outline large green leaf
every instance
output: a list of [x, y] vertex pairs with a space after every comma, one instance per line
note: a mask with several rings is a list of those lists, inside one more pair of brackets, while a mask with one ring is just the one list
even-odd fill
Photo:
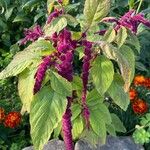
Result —
[[0, 79], [3, 79], [11, 76], [15, 76], [22, 72], [25, 68], [27, 68], [30, 64], [36, 60], [38, 60], [42, 58], [40, 57], [44, 55], [48, 55], [50, 54], [55, 50], [51, 43], [45, 40], [41, 39], [41, 41], [39, 38], [39, 40], [35, 42], [30, 45], [24, 50], [20, 52], [19, 52], [15, 55], [13, 59], [10, 63], [0, 74]]
[[110, 60], [103, 56], [98, 57], [100, 56], [98, 56], [94, 62], [93, 67], [92, 65], [91, 73], [93, 80], [93, 82], [98, 92], [102, 95], [105, 93], [111, 84], [113, 80], [114, 72], [114, 70], [112, 62]]
[[103, 123], [110, 124], [111, 122], [111, 118], [110, 113], [108, 109], [105, 104], [101, 103], [102, 104], [98, 103], [96, 103], [98, 104], [94, 106], [94, 107], [89, 105], [91, 104], [87, 101], [89, 109], [90, 109], [90, 113], [92, 113], [96, 115], [98, 120], [99, 117], [99, 120], [103, 120], [105, 122]]
[[48, 87], [44, 87], [37, 95], [35, 95], [34, 99], [31, 104], [30, 118], [31, 130], [31, 135], [35, 150], [41, 150], [43, 149], [43, 145], [48, 141], [53, 131], [58, 125], [62, 118], [62, 116], [66, 108], [67, 101], [65, 97], [62, 95], [60, 95], [52, 90], [52, 89]]
[[103, 103], [104, 99], [104, 96], [101, 96], [96, 89], [94, 89], [88, 93], [87, 96], [87, 100], [88, 104], [90, 107], [94, 107], [98, 105], [96, 104], [100, 104]]
[[124, 44], [127, 38], [128, 34], [127, 33], [127, 29], [126, 28], [122, 26], [119, 30], [116, 37], [116, 41], [119, 48]]
[[108, 14], [110, 7], [110, 0], [87, 0], [85, 1], [84, 12], [84, 26], [83, 30], [85, 30], [91, 27], [100, 22], [100, 20]]
[[135, 58], [134, 53], [131, 48], [125, 45], [123, 45], [120, 49], [120, 51], [124, 58], [127, 60], [130, 67], [131, 73], [130, 79], [130, 83], [131, 83], [134, 77], [135, 69]]
[[81, 134], [82, 133], [84, 128], [83, 119], [81, 115], [80, 114], [77, 118], [72, 121], [72, 133], [73, 139], [79, 139]]
[[10, 64], [0, 73], [0, 79], [3, 79], [11, 76], [15, 76], [22, 72], [22, 71], [32, 63], [33, 59], [34, 58], [38, 57], [38, 55], [30, 51], [23, 51], [18, 53], [14, 56], [14, 57]]
[[125, 82], [124, 86], [124, 90], [127, 91], [128, 91], [129, 88], [131, 83], [132, 69], [131, 67], [130, 69], [130, 66], [129, 61], [131, 61], [125, 58], [127, 57], [123, 55], [117, 48], [110, 44], [105, 42], [103, 42], [100, 44], [101, 48], [106, 56], [107, 57], [110, 59], [111, 59], [115, 60], [118, 64], [123, 78]]
[[34, 78], [36, 70], [37, 69], [34, 69], [30, 71], [29, 69], [26, 69], [19, 75], [18, 88], [19, 95], [23, 104], [22, 112], [26, 111], [29, 112], [30, 112], [30, 106], [33, 99], [33, 92], [34, 82]]
[[52, 89], [56, 92], [62, 95], [67, 96], [71, 96], [72, 94], [72, 87], [71, 83], [57, 73], [52, 71], [50, 73], [51, 85]]
[[49, 24], [48, 24], [44, 27], [45, 35], [46, 36], [50, 36], [54, 33], [57, 32], [58, 33], [67, 26], [67, 19], [64, 17], [59, 17], [55, 19]]
[[117, 81], [119, 80], [117, 76], [115, 76], [114, 80], [108, 90], [109, 91], [107, 91], [110, 96], [119, 107], [120, 105], [120, 109], [121, 108], [125, 111], [126, 111], [129, 104], [130, 103], [129, 96], [128, 92], [125, 92], [123, 88], [123, 85], [119, 84], [121, 83]]
[[101, 139], [102, 143], [105, 143], [106, 137], [106, 127], [105, 122], [101, 117], [100, 119], [99, 112], [98, 114], [96, 110], [92, 110], [91, 112], [90, 110], [90, 123], [93, 130], [100, 139]]
[[112, 124], [117, 132], [121, 132], [125, 133], [126, 131], [126, 130], [123, 124], [117, 115], [113, 113], [111, 113], [112, 123]]

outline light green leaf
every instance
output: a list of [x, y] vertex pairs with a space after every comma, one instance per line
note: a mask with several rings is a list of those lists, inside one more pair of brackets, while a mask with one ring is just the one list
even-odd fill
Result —
[[15, 76], [19, 74], [20, 73], [32, 63], [33, 59], [34, 58], [39, 57], [36, 54], [29, 51], [22, 51], [18, 53], [14, 56], [14, 57], [10, 64], [0, 73], [0, 79], [4, 79], [11, 76]]
[[82, 90], [83, 88], [82, 80], [79, 76], [75, 76], [74, 75], [72, 84], [73, 90]]
[[90, 123], [93, 130], [100, 139], [101, 137], [102, 143], [105, 143], [106, 137], [106, 126], [104, 120], [98, 116], [97, 112], [93, 111], [90, 111]]
[[54, 33], [57, 32], [58, 33], [67, 26], [67, 19], [63, 17], [59, 17], [55, 19], [51, 22], [51, 23], [46, 25], [44, 28], [45, 36], [50, 36]]
[[109, 30], [107, 30], [103, 38], [104, 38], [104, 41], [107, 41], [109, 43], [113, 42], [115, 40], [116, 36], [116, 32], [113, 28], [109, 28]]
[[132, 69], [132, 67], [131, 69], [128, 61], [125, 56], [123, 56], [119, 50], [117, 48], [110, 44], [105, 42], [104, 42], [100, 44], [101, 48], [103, 51], [106, 57], [109, 57], [107, 58], [115, 60], [118, 64], [123, 78], [125, 82], [124, 86], [124, 90], [127, 92], [129, 88], [131, 83]]
[[45, 40], [41, 39], [41, 41], [39, 38], [39, 40], [35, 42], [30, 45], [24, 50], [20, 52], [19, 52], [15, 55], [13, 59], [10, 63], [0, 74], [0, 79], [3, 79], [11, 76], [15, 76], [22, 72], [25, 68], [27, 68], [30, 64], [36, 60], [40, 60], [41, 58], [41, 56], [49, 55], [50, 54], [55, 50], [51, 43]]
[[128, 34], [127, 33], [127, 29], [126, 28], [122, 26], [119, 30], [116, 37], [116, 41], [119, 48], [124, 44], [127, 38]]
[[111, 122], [111, 118], [110, 113], [108, 109], [105, 104], [101, 103], [102, 104], [98, 103], [97, 102], [97, 106], [96, 104], [93, 108], [93, 105], [92, 108], [87, 100], [87, 102], [90, 110], [90, 114], [91, 112], [96, 114], [94, 115], [97, 116], [97, 120], [99, 117], [99, 120], [103, 120], [106, 124], [110, 124]]
[[130, 36], [128, 40], [127, 39], [126, 43], [135, 47], [138, 53], [140, 53], [140, 49], [141, 49], [140, 43], [137, 36], [132, 33], [129, 31], [128, 32]]
[[113, 124], [107, 124], [106, 127], [107, 132], [111, 135], [114, 136], [116, 136], [115, 128]]
[[79, 23], [78, 23], [77, 19], [72, 16], [68, 14], [65, 14], [61, 16], [65, 18], [66, 18], [67, 22], [70, 26], [76, 27]]
[[96, 89], [94, 89], [88, 93], [87, 98], [87, 102], [89, 107], [94, 107], [98, 105], [96, 104], [100, 104], [103, 103], [104, 99], [104, 97], [99, 94]]
[[119, 79], [115, 79], [116, 77], [115, 75], [114, 81], [112, 83], [107, 92], [117, 105], [125, 111], [126, 111], [129, 104], [130, 103], [128, 91], [126, 94], [125, 92], [122, 85], [120, 85], [120, 82], [119, 84], [117, 80]]
[[83, 119], [80, 114], [77, 118], [72, 121], [72, 135], [74, 140], [77, 139], [79, 139], [82, 132], [83, 132], [84, 126], [82, 118]]
[[83, 47], [80, 47], [76, 48], [76, 50], [79, 54], [79, 59], [82, 59], [84, 55]]
[[134, 79], [135, 67], [135, 57], [134, 53], [131, 48], [125, 45], [123, 45], [120, 49], [120, 51], [123, 56], [128, 62], [130, 69], [131, 73], [130, 78], [130, 83], [132, 83], [133, 77]]
[[116, 114], [112, 113], [111, 115], [112, 121], [112, 125], [114, 126], [116, 131], [125, 133], [126, 131], [126, 130], [123, 124], [119, 118]]
[[72, 94], [72, 87], [71, 83], [57, 73], [56, 72], [52, 72], [51, 70], [50, 74], [51, 84], [52, 89], [56, 92], [67, 97], [67, 96], [71, 96]]
[[75, 120], [81, 113], [81, 109], [82, 111], [81, 105], [77, 103], [75, 103], [71, 106], [72, 114], [72, 118], [70, 119]]
[[87, 0], [85, 1], [84, 12], [84, 17], [85, 19], [83, 24], [84, 24], [83, 30], [85, 30], [96, 24], [100, 22], [100, 20], [108, 14], [110, 7], [110, 0]]
[[63, 5], [65, 5], [65, 6], [69, 4], [69, 0], [63, 0]]
[[60, 95], [52, 90], [52, 89], [48, 87], [44, 87], [37, 95], [35, 95], [34, 99], [31, 104], [30, 119], [31, 131], [31, 135], [35, 150], [42, 150], [44, 145], [45, 144], [47, 143], [53, 131], [58, 125], [62, 118], [62, 116], [66, 108], [67, 101], [65, 97], [62, 95]]
[[114, 70], [112, 62], [110, 60], [103, 56], [99, 56], [101, 57], [97, 57], [95, 60], [91, 70], [91, 74], [93, 79], [93, 82], [98, 92], [102, 95], [105, 93], [111, 84], [113, 80], [114, 72]]
[[6, 10], [5, 17], [7, 21], [11, 16], [15, 7], [16, 6], [12, 6]]
[[33, 92], [34, 82], [34, 78], [36, 71], [36, 69], [31, 70], [31, 71], [28, 69], [25, 70], [19, 75], [18, 88], [19, 95], [23, 104], [23, 110], [29, 112], [30, 112], [30, 106], [33, 99]]

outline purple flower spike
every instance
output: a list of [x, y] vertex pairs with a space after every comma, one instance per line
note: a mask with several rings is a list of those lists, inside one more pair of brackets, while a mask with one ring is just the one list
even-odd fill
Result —
[[71, 129], [72, 131], [71, 118], [72, 114], [71, 111], [70, 107], [71, 107], [72, 98], [68, 97], [67, 98], [68, 102], [66, 111], [65, 112], [62, 119], [62, 128], [64, 140], [66, 148], [66, 150], [74, 150], [72, 135]]
[[82, 70], [82, 79], [83, 85], [82, 98], [83, 114], [84, 117], [86, 122], [86, 127], [89, 128], [90, 124], [89, 120], [90, 114], [90, 112], [86, 103], [87, 88], [88, 80], [89, 73], [90, 67], [90, 61], [92, 57], [91, 55], [92, 51], [91, 52], [92, 44], [92, 43], [85, 40], [84, 42], [83, 40], [83, 45], [85, 46], [84, 53], [83, 63]]
[[[102, 20], [104, 22], [114, 22], [116, 23], [114, 27], [114, 28], [117, 32], [121, 27], [121, 26], [125, 26], [123, 27], [127, 28], [135, 34], [137, 33], [138, 26], [141, 24], [139, 23], [141, 23], [150, 28], [150, 21], [144, 18], [144, 14], [140, 13], [138, 14], [137, 15], [135, 10], [131, 10], [128, 12], [119, 19], [117, 20], [116, 18], [112, 17], [107, 17]], [[102, 29], [100, 32], [98, 32], [101, 36], [103, 33]]]
[[43, 59], [43, 61], [39, 66], [37, 71], [35, 75], [35, 81], [34, 90], [33, 91], [34, 95], [41, 89], [43, 78], [44, 80], [45, 74], [46, 72], [49, 67], [54, 64], [54, 62], [51, 55], [46, 57]]
[[25, 33], [24, 31], [25, 38], [20, 41], [20, 45], [24, 45], [29, 41], [33, 42], [39, 38], [39, 37], [43, 36], [43, 32], [40, 26], [38, 25], [37, 25], [32, 29], [25, 29]]

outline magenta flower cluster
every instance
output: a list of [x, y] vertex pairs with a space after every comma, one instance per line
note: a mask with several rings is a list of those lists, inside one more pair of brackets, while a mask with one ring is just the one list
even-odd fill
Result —
[[72, 81], [73, 79], [73, 60], [74, 50], [76, 47], [76, 41], [73, 41], [71, 38], [71, 32], [70, 32], [66, 29], [64, 29], [61, 33], [60, 32], [58, 36], [56, 33], [52, 36], [53, 43], [54, 41], [54, 46], [55, 46], [60, 55], [58, 59], [57, 66], [56, 64], [56, 69], [57, 69], [59, 74], [63, 77], [67, 79], [68, 81]]
[[[114, 17], [107, 17], [102, 20], [104, 22], [112, 22], [110, 23], [114, 22], [115, 24], [114, 28], [117, 32], [119, 30], [121, 26], [123, 26], [128, 29], [132, 31], [135, 35], [137, 32], [138, 27], [140, 24], [141, 23], [150, 28], [150, 21], [144, 18], [144, 14], [140, 13], [136, 14], [136, 11], [135, 10], [131, 10], [128, 12], [119, 19], [118, 19]], [[103, 35], [105, 33], [104, 30], [99, 32], [101, 33], [99, 34]]]
[[87, 88], [89, 74], [90, 66], [90, 62], [92, 58], [92, 49], [91, 51], [92, 47], [92, 43], [88, 41], [84, 40], [83, 43], [82, 43], [85, 48], [84, 51], [83, 65], [82, 68], [82, 80], [83, 84], [82, 99], [83, 111], [83, 115], [85, 119], [86, 123], [86, 125], [89, 129], [90, 124], [89, 119], [90, 115], [90, 111], [89, 110], [86, 102]]
[[37, 25], [32, 28], [34, 29], [25, 29], [24, 34], [25, 36], [26, 37], [21, 40], [20, 41], [20, 45], [24, 45], [29, 41], [33, 42], [39, 38], [39, 37], [43, 36], [43, 32], [40, 26], [38, 25]]

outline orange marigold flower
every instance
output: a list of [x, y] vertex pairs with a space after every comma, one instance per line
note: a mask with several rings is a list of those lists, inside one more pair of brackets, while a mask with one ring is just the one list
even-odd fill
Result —
[[132, 106], [134, 113], [139, 114], [143, 114], [147, 112], [148, 110], [148, 104], [144, 101], [140, 99], [139, 99], [135, 101], [134, 102], [132, 105]]
[[5, 127], [14, 128], [18, 126], [20, 124], [21, 120], [21, 114], [18, 112], [10, 112], [6, 117], [4, 123]]
[[0, 124], [5, 118], [5, 112], [4, 108], [0, 108]]
[[137, 96], [137, 91], [134, 89], [130, 89], [129, 92], [130, 100], [133, 101]]
[[146, 78], [145, 81], [144, 86], [148, 88], [150, 88], [150, 78]]
[[134, 84], [137, 85], [143, 85], [145, 82], [145, 77], [141, 75], [139, 75], [135, 77], [134, 80]]

